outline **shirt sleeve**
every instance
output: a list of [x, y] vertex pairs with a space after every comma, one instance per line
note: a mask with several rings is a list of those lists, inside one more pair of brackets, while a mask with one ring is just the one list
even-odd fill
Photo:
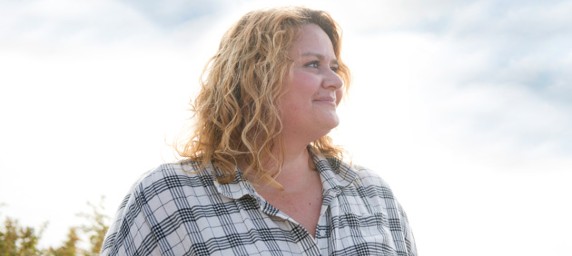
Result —
[[412, 230], [409, 223], [407, 216], [407, 215], [399, 203], [399, 210], [401, 218], [401, 225], [403, 228], [404, 237], [408, 256], [416, 256], [417, 254], [417, 250], [415, 241]]
[[416, 245], [412, 230], [409, 223], [407, 215], [403, 208], [396, 198], [390, 186], [378, 175], [369, 169], [361, 167], [357, 167], [357, 173], [360, 178], [360, 185], [366, 187], [376, 187], [375, 191], [378, 191], [377, 197], [379, 198], [379, 203], [373, 203], [373, 205], [378, 205], [384, 208], [386, 213], [389, 217], [392, 233], [398, 255], [403, 256], [416, 256], [417, 252]]
[[117, 213], [115, 219], [107, 233], [102, 248], [101, 255], [109, 256], [130, 255], [153, 255], [157, 254], [158, 247], [158, 243], [156, 238], [152, 231], [151, 226], [145, 213], [148, 211], [149, 206], [143, 192], [142, 185], [139, 184], [132, 189], [131, 193], [127, 195], [121, 204]]

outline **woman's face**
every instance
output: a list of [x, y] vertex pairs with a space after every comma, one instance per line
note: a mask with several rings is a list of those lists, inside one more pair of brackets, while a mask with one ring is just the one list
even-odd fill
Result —
[[279, 108], [283, 125], [283, 133], [287, 139], [296, 138], [313, 141], [325, 135], [338, 125], [339, 121], [336, 111], [337, 106], [341, 99], [343, 94], [342, 88], [343, 82], [336, 72], [338, 65], [331, 41], [325, 32], [318, 26], [314, 24], [308, 24], [301, 27], [297, 38], [289, 51], [289, 57], [294, 61], [283, 85], [285, 93], [279, 100]]

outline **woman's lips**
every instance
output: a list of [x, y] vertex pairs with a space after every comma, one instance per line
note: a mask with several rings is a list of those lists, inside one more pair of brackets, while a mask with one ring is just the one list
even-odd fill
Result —
[[336, 105], [336, 99], [333, 97], [321, 97], [316, 99], [313, 101], [320, 103], [331, 104]]

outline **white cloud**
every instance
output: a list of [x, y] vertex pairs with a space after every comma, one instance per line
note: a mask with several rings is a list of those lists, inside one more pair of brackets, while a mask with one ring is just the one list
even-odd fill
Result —
[[41, 45], [50, 46], [54, 44], [59, 45], [79, 44], [83, 43], [104, 44], [138, 32], [142, 35], [146, 32], [157, 32], [151, 24], [127, 6], [114, 1], [90, 1], [86, 2], [68, 1], [49, 1], [26, 1], [17, 5], [13, 3], [9, 8], [3, 8], [2, 14], [5, 26], [0, 31], [0, 35], [4, 40], [4, 44], [14, 44]]

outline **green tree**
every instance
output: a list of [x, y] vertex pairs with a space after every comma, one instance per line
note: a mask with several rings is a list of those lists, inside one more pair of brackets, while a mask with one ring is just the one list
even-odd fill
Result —
[[21, 226], [17, 220], [10, 218], [6, 218], [2, 226], [0, 226], [0, 256], [28, 256], [41, 255], [42, 251], [38, 249], [38, 244], [43, 228], [38, 233], [34, 228]]
[[[63, 244], [58, 247], [40, 248], [38, 244], [42, 234], [47, 224], [44, 224], [39, 230], [26, 226], [21, 226], [19, 222], [15, 218], [6, 217], [3, 223], [0, 223], [0, 256], [93, 256], [98, 255], [108, 228], [107, 222], [109, 217], [104, 214], [103, 197], [97, 206], [88, 202], [91, 209], [91, 213], [83, 213], [77, 214], [88, 222], [78, 227], [71, 227], [68, 232], [67, 237]], [[87, 244], [88, 248], [80, 248], [79, 245], [82, 241], [82, 234], [88, 239]], [[0, 207], [4, 205], [0, 204]]]
[[84, 218], [89, 223], [86, 225], [82, 225], [81, 228], [84, 233], [88, 236], [90, 247], [85, 253], [85, 255], [99, 255], [99, 253], [103, 244], [106, 233], [109, 227], [107, 224], [109, 217], [104, 214], [104, 208], [103, 204], [104, 198], [102, 197], [99, 204], [97, 206], [93, 204], [88, 202], [91, 209], [91, 213], [80, 213], [79, 215]]
[[80, 238], [77, 232], [77, 228], [74, 227], [70, 228], [68, 232], [66, 241], [64, 243], [61, 247], [55, 249], [50, 247], [48, 255], [53, 256], [77, 256], [80, 251], [78, 247], [77, 248], [77, 244], [80, 240]]

